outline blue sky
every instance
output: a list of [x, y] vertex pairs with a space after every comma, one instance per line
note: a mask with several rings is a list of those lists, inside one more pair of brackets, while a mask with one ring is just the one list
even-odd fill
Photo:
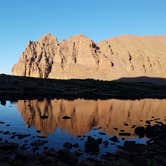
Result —
[[29, 39], [30, 40], [36, 40], [45, 33], [51, 33], [57, 36], [59, 40], [61, 40], [75, 34], [84, 34], [95, 41], [106, 39], [112, 36], [117, 36], [123, 34], [150, 35], [166, 35], [166, 0], [0, 0], [0, 73], [10, 73], [13, 64], [17, 62], [20, 55], [24, 49]]

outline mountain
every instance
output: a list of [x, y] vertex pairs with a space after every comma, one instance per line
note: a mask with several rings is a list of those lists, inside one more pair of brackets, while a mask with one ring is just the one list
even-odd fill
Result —
[[87, 37], [83, 35], [76, 35], [69, 38], [69, 39], [58, 42], [57, 38], [51, 34], [46, 34], [37, 41], [29, 41], [17, 64], [14, 65], [12, 69], [12, 75], [25, 76], [47, 78], [69, 79], [74, 78], [84, 79], [85, 78], [90, 78], [104, 80], [110, 80], [117, 79], [123, 77], [136, 77], [140, 76], [161, 77], [166, 77], [166, 37], [162, 36], [145, 36], [125, 35], [111, 38], [107, 40], [100, 41], [99, 43], [96, 43]]

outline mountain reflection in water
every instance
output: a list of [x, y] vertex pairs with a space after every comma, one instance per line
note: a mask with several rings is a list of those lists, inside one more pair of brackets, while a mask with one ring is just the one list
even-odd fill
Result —
[[[70, 100], [59, 100], [55, 99], [51, 100], [44, 99], [43, 101], [33, 100], [20, 100], [17, 102], [17, 106], [26, 124], [30, 127], [35, 126], [36, 130], [40, 130], [42, 135], [46, 136], [51, 133], [53, 133], [56, 128], [59, 128], [68, 132], [69, 133], [77, 135], [83, 135], [90, 130], [95, 127], [101, 127], [101, 129], [109, 135], [118, 135], [121, 130], [131, 133], [131, 138], [134, 134], [134, 125], [139, 126], [145, 125], [146, 120], [149, 120], [153, 118], [161, 122], [165, 122], [166, 118], [166, 100], [151, 99], [133, 100], [119, 100], [115, 99], [105, 100], [86, 100], [82, 99]], [[70, 116], [72, 119], [63, 119], [64, 116]]]

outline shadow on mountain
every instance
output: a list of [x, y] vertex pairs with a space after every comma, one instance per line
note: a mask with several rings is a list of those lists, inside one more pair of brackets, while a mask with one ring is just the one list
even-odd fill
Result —
[[144, 76], [140, 77], [123, 77], [119, 79], [113, 81], [123, 82], [128, 83], [126, 82], [131, 83], [148, 83], [158, 85], [166, 85], [166, 78], [154, 77], [149, 77]]

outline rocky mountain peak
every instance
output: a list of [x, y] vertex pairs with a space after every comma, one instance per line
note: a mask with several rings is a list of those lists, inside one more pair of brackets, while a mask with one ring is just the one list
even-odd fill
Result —
[[43, 36], [37, 41], [29, 41], [27, 46], [20, 58], [17, 64], [14, 65], [12, 71], [13, 75], [29, 76], [33, 77], [52, 78], [68, 79], [75, 78], [80, 79], [91, 78], [105, 80], [111, 80], [123, 77], [152, 76], [155, 77], [166, 77], [166, 37], [162, 36], [147, 36], [125, 35], [110, 38], [97, 43], [85, 36], [81, 34], [72, 36], [68, 39], [62, 40], [60, 43], [54, 35], [48, 33]]
[[48, 33], [44, 35], [40, 38], [39, 38], [38, 42], [43, 43], [58, 43], [58, 41], [57, 37], [56, 37], [53, 35], [49, 33]]

